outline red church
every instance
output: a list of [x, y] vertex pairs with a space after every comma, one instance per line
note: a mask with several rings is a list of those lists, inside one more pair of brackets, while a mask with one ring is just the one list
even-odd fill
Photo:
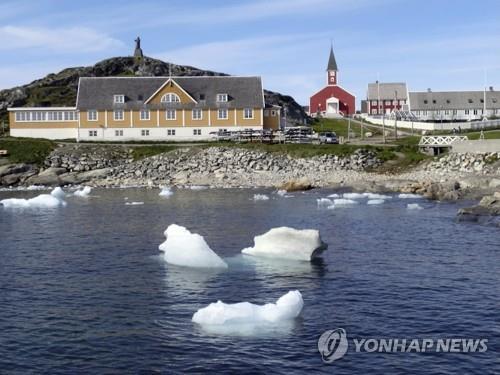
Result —
[[327, 86], [322, 89], [310, 97], [310, 113], [313, 117], [319, 115], [332, 118], [353, 115], [355, 112], [355, 96], [340, 86], [338, 84], [338, 69], [332, 46], [327, 67]]

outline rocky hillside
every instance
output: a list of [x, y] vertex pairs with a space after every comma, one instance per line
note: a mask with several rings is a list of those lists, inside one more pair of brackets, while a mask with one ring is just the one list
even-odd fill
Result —
[[[169, 76], [169, 63], [147, 57], [138, 65], [132, 57], [116, 57], [99, 62], [93, 66], [68, 68], [56, 74], [50, 74], [43, 78], [32, 82], [26, 85], [0, 91], [0, 120], [7, 118], [7, 108], [13, 106], [74, 106], [76, 99], [78, 79], [82, 77], [127, 76]], [[265, 90], [266, 101], [271, 104], [278, 104], [286, 109], [288, 121], [303, 123], [307, 116], [301, 106], [291, 97]], [[175, 76], [214, 76], [227, 74], [198, 69], [194, 67], [171, 64], [171, 74]]]

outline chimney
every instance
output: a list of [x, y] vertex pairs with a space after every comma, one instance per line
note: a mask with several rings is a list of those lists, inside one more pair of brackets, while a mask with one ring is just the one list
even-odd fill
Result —
[[492, 86], [490, 86], [489, 89], [490, 91], [494, 91], [494, 87]]
[[429, 93], [431, 93], [432, 92], [431, 88], [428, 88], [427, 91]]

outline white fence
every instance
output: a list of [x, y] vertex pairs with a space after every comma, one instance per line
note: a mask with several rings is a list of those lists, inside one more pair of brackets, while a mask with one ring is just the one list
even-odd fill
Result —
[[436, 122], [401, 121], [390, 119], [384, 119], [380, 117], [370, 117], [372, 116], [366, 118], [367, 121], [377, 125], [384, 125], [390, 128], [392, 128], [396, 126], [401, 129], [407, 129], [431, 131], [438, 131], [443, 130], [450, 131], [454, 129], [471, 130], [480, 130], [500, 127], [500, 120], [477, 121], [473, 122], [450, 122], [446, 123]]
[[419, 147], [450, 147], [453, 143], [467, 141], [469, 137], [465, 136], [422, 136], [419, 143]]

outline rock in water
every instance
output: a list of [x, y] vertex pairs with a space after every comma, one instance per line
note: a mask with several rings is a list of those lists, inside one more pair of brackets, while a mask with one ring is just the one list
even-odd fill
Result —
[[227, 264], [210, 248], [202, 236], [198, 234], [192, 233], [184, 227], [173, 224], [166, 229], [165, 233], [166, 241], [159, 246], [159, 249], [164, 252], [164, 259], [169, 263], [181, 266], [201, 268], [227, 268]]
[[303, 307], [303, 301], [301, 293], [297, 290], [291, 291], [279, 298], [276, 302], [263, 305], [258, 305], [248, 302], [244, 302], [232, 304], [227, 304], [220, 301], [216, 303], [212, 303], [206, 307], [198, 310], [192, 317], [192, 321], [201, 325], [247, 324], [278, 323], [284, 321], [293, 319], [299, 316]]
[[310, 261], [314, 257], [319, 254], [327, 248], [327, 244], [322, 241], [318, 230], [308, 229], [302, 230], [286, 227], [274, 228], [262, 235], [254, 237], [254, 247], [242, 249], [242, 253], [254, 256], [258, 256], [285, 259]]

